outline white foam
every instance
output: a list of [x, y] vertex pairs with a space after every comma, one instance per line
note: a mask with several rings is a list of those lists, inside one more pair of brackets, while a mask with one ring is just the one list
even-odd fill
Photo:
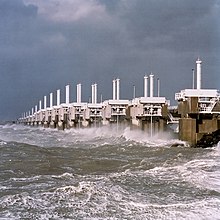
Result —
[[0, 139], [7, 141], [13, 141], [36, 145], [44, 147], [57, 146], [68, 147], [74, 144], [86, 144], [87, 147], [89, 142], [93, 147], [101, 146], [107, 144], [119, 144], [127, 142], [128, 145], [132, 146], [132, 144], [138, 144], [150, 147], [162, 147], [166, 146], [169, 147], [173, 144], [178, 144], [182, 145], [186, 143], [177, 140], [172, 138], [168, 133], [164, 133], [157, 134], [150, 138], [144, 131], [138, 130], [132, 130], [127, 127], [108, 126], [98, 127], [84, 128], [72, 129], [63, 131], [59, 131], [55, 129], [44, 128], [40, 127], [36, 127], [17, 125], [5, 125], [4, 129], [0, 129]]

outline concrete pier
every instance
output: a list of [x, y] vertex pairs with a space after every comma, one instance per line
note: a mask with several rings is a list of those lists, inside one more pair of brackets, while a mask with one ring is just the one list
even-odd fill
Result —
[[179, 139], [185, 141], [189, 142], [194, 147], [198, 141], [206, 134], [211, 133], [219, 129], [220, 127], [220, 95], [216, 89], [201, 89], [201, 64], [202, 62], [199, 58], [196, 62], [197, 66], [197, 89], [185, 89], [180, 92], [175, 94], [175, 98], [178, 102], [178, 112], [181, 116], [179, 123]]
[[165, 131], [166, 129], [167, 122], [168, 118], [168, 103], [165, 98], [166, 97], [141, 97], [139, 98], [135, 98], [131, 103], [129, 107], [129, 115], [132, 125], [140, 128], [150, 134], [151, 136], [156, 133]]
[[[131, 123], [132, 127], [133, 128], [137, 127], [145, 131], [152, 136], [154, 134], [165, 131], [166, 129], [167, 122], [168, 118], [168, 109], [169, 101], [167, 101], [165, 97], [159, 97], [159, 85], [158, 88], [158, 97], [154, 97], [154, 76], [152, 73], [148, 76], [150, 77], [145, 76], [144, 79], [144, 96], [142, 97], [135, 98], [130, 102], [129, 107], [127, 113]], [[149, 94], [150, 95], [148, 98], [148, 77], [150, 79]]]

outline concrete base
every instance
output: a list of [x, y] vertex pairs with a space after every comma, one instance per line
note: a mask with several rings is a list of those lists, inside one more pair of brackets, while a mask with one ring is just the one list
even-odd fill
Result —
[[140, 120], [140, 125], [141, 129], [145, 131], [150, 134], [151, 134], [152, 131], [152, 134], [156, 134], [160, 132], [164, 132], [166, 129], [166, 121], [163, 119], [162, 118], [158, 119], [159, 118], [155, 119], [153, 118], [151, 123], [151, 120]]
[[49, 127], [52, 128], [56, 128], [56, 124], [54, 122], [50, 122]]
[[214, 131], [218, 130], [218, 120], [214, 119], [210, 120], [208, 119], [204, 119], [203, 118], [202, 123], [198, 124], [198, 129], [197, 133], [204, 133], [202, 134], [208, 133], [212, 133]]
[[59, 121], [57, 125], [58, 130], [64, 130], [64, 123], [61, 121]]
[[140, 120], [136, 119], [131, 119], [131, 124], [135, 126], [140, 127], [141, 125]]
[[74, 128], [74, 122], [72, 121], [67, 121], [67, 123], [66, 128], [69, 129]]
[[103, 120], [102, 123], [104, 125], [109, 125], [111, 123], [107, 120]]
[[82, 126], [84, 127], [88, 127], [89, 125], [89, 121], [85, 120], [82, 121]]
[[49, 128], [49, 123], [48, 122], [44, 122], [43, 127], [45, 128]]
[[196, 119], [188, 118], [181, 118], [179, 121], [179, 139], [183, 141], [186, 141], [193, 145], [197, 144], [196, 143]]

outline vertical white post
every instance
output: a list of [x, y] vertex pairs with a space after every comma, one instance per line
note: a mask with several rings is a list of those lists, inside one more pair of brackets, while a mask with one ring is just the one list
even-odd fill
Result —
[[91, 101], [93, 105], [94, 103], [94, 84], [92, 84], [92, 101]]
[[94, 87], [94, 104], [97, 104], [97, 84], [95, 82]]
[[149, 77], [150, 77], [150, 97], [153, 97], [153, 90], [154, 92], [153, 83], [153, 78], [155, 76], [151, 73]]
[[40, 99], [39, 104], [39, 110], [43, 109], [42, 108], [42, 101]]
[[160, 95], [160, 81], [158, 77], [157, 79], [157, 89], [158, 89], [157, 94], [158, 98]]
[[146, 98], [148, 95], [148, 76], [144, 76], [144, 97]]
[[120, 79], [117, 78], [116, 81], [117, 85], [115, 86], [117, 86], [116, 93], [116, 99], [119, 100], [120, 98]]
[[76, 101], [78, 104], [78, 84], [77, 84], [76, 97]]
[[34, 113], [34, 108], [32, 108], [32, 116]]
[[37, 111], [37, 105], [35, 105], [35, 114]]
[[50, 93], [50, 108], [54, 107], [53, 106], [53, 93]]
[[79, 84], [79, 103], [81, 103], [81, 84]]
[[198, 58], [197, 62], [196, 60], [197, 68], [197, 89], [201, 89], [201, 65], [202, 61]]
[[69, 95], [70, 94], [69, 89], [69, 85], [66, 85], [65, 89], [66, 87], [66, 104], [69, 104], [70, 100]]
[[47, 107], [47, 98], [48, 97], [44, 96], [44, 107], [45, 111]]
[[117, 99], [116, 98], [116, 80], [114, 78], [113, 83], [113, 100]]
[[81, 83], [77, 84], [77, 103], [81, 103], [81, 84], [79, 84]]
[[60, 104], [60, 90], [58, 88], [57, 93], [57, 106], [61, 105]]

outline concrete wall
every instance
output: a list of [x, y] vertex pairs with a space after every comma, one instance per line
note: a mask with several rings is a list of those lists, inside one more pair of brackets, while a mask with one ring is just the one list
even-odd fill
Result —
[[202, 134], [208, 133], [212, 133], [212, 132], [217, 130], [218, 128], [218, 121], [215, 119], [210, 119], [212, 120], [207, 119], [203, 119], [202, 122], [203, 123], [198, 124], [198, 133], [204, 133]]
[[179, 121], [179, 139], [185, 141], [186, 141], [192, 144], [193, 145], [197, 144], [196, 143], [196, 119], [188, 118], [181, 118]]

